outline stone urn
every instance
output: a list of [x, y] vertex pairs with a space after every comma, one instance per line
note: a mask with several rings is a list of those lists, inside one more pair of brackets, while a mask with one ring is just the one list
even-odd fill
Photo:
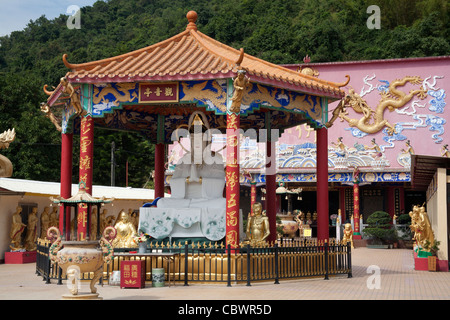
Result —
[[98, 298], [97, 290], [95, 287], [96, 282], [103, 276], [103, 265], [112, 261], [114, 250], [111, 244], [117, 233], [115, 228], [110, 226], [104, 229], [102, 238], [98, 241], [62, 241], [59, 229], [55, 227], [48, 228], [47, 237], [50, 239], [55, 239], [49, 250], [49, 258], [52, 264], [57, 263], [62, 270], [62, 275], [67, 277], [71, 296], [62, 296], [65, 298], [82, 299], [82, 295], [78, 295], [78, 282], [81, 273], [93, 272], [93, 277], [90, 283], [90, 288], [91, 294], [83, 295]]
[[294, 238], [297, 230], [299, 229], [298, 224], [294, 219], [294, 215], [290, 214], [278, 214], [278, 217], [280, 217], [283, 228], [283, 233], [289, 236], [289, 238]]

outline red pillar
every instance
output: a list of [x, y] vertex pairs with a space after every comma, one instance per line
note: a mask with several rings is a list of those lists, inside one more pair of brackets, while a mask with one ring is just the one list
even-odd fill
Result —
[[239, 138], [240, 116], [239, 114], [227, 112], [227, 128], [226, 133], [227, 137], [226, 154], [226, 246], [230, 245], [235, 248], [239, 245], [239, 224], [240, 188], [239, 155]]
[[[69, 133], [63, 133], [61, 136], [61, 147], [60, 188], [60, 196], [65, 199], [69, 198], [73, 195], [71, 194], [72, 172], [73, 146], [73, 134]], [[59, 220], [59, 227], [61, 234], [65, 235], [67, 240], [69, 240], [70, 232], [70, 208], [66, 208], [65, 214], [62, 207], [60, 207]], [[64, 215], [66, 216], [66, 224], [64, 227]]]
[[269, 220], [270, 234], [267, 240], [270, 242], [276, 241], [276, 220], [277, 206], [276, 183], [276, 155], [275, 142], [271, 141], [273, 139], [269, 139], [266, 144], [266, 177], [265, 175], [266, 183], [266, 214]]
[[165, 147], [164, 143], [157, 143], [155, 146], [155, 173], [154, 178], [155, 194], [155, 198], [162, 197], [164, 197], [164, 173], [165, 169], [164, 165], [165, 155]]
[[[93, 118], [89, 115], [81, 119], [80, 136], [80, 154], [79, 175], [80, 189], [85, 188], [86, 192], [92, 195], [93, 162], [94, 129], [94, 125]], [[77, 240], [86, 240], [87, 224], [88, 207], [84, 204], [79, 204], [78, 210], [77, 233]]]
[[329, 212], [328, 181], [328, 133], [326, 128], [322, 128], [317, 130], [317, 193], [317, 236], [318, 240], [328, 240], [329, 236]]

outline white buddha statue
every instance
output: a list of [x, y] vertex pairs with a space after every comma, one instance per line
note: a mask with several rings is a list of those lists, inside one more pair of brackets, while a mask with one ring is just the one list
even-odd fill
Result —
[[139, 229], [146, 229], [146, 232], [155, 238], [162, 238], [166, 236], [179, 236], [206, 237], [212, 241], [225, 234], [226, 199], [224, 197], [225, 178], [224, 163], [222, 156], [217, 152], [211, 151], [210, 139], [204, 139], [203, 128], [210, 129], [206, 117], [201, 111], [196, 111], [190, 116], [188, 126], [191, 147], [189, 151], [185, 149], [186, 153], [177, 163], [170, 181], [171, 196], [159, 199], [156, 208], [141, 208]]

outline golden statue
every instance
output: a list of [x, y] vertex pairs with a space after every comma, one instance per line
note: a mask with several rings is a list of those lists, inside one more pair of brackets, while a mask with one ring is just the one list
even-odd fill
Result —
[[252, 246], [257, 246], [264, 245], [268, 236], [270, 235], [269, 222], [268, 218], [262, 210], [262, 204], [256, 201], [253, 205], [253, 216], [249, 213], [247, 224], [246, 232], [247, 238], [243, 243], [248, 243]]
[[413, 240], [415, 240], [418, 247], [423, 248], [426, 241], [430, 243], [430, 247], [432, 247], [434, 243], [434, 235], [428, 215], [425, 210], [424, 206], [418, 207], [420, 206], [415, 205], [412, 211], [408, 212], [411, 218], [411, 223], [410, 228], [412, 232], [414, 232]]
[[51, 213], [50, 212], [50, 217], [49, 224], [50, 222], [50, 227], [54, 227], [59, 228], [59, 220], [57, 210], [58, 212], [58, 207], [53, 207], [53, 209]]
[[351, 223], [346, 223], [344, 226], [343, 237], [342, 242], [345, 246], [349, 240], [351, 244], [351, 248], [354, 248], [353, 239], [353, 232], [352, 228]]
[[138, 230], [139, 222], [139, 216], [137, 212], [134, 212], [134, 210], [130, 208], [128, 212], [130, 219], [134, 226], [136, 230]]
[[64, 77], [62, 77], [60, 81], [61, 85], [64, 86], [64, 93], [68, 94], [69, 96], [71, 105], [74, 107], [78, 115], [82, 115], [86, 113], [83, 109], [81, 105], [80, 99], [78, 94], [75, 90], [70, 82]]
[[238, 75], [234, 80], [233, 84], [234, 88], [234, 92], [232, 97], [231, 100], [232, 102], [230, 107], [230, 111], [234, 113], [238, 113], [240, 112], [241, 104], [244, 93], [244, 91], [248, 85], [250, 81], [249, 80], [247, 76], [246, 78], [246, 72], [244, 69], [240, 69], [239, 71], [238, 69]]
[[40, 109], [45, 115], [45, 117], [49, 118], [59, 132], [62, 132], [62, 129], [59, 123], [57, 118], [55, 116], [51, 111], [49, 106], [47, 104], [43, 103], [41, 103]]
[[25, 249], [28, 251], [33, 251], [37, 249], [36, 241], [37, 239], [37, 220], [38, 222], [37, 213], [37, 207], [33, 207], [32, 211], [28, 216], [28, 220], [27, 231], [26, 236], [24, 241], [25, 243]]
[[26, 226], [22, 221], [21, 213], [22, 211], [22, 207], [18, 206], [15, 213], [13, 214], [12, 219], [10, 234], [11, 243], [9, 248], [13, 251], [23, 249], [22, 242], [22, 234]]
[[117, 231], [117, 235], [115, 239], [114, 239], [112, 243], [113, 247], [118, 248], [127, 248], [138, 247], [138, 244], [134, 243], [134, 238], [137, 234], [136, 230], [130, 218], [129, 214], [126, 211], [122, 210], [119, 213], [119, 214], [114, 227]]
[[[350, 127], [356, 127], [363, 132], [371, 134], [376, 133], [387, 127], [388, 134], [392, 135], [395, 131], [395, 127], [388, 122], [384, 117], [384, 112], [386, 108], [390, 111], [401, 108], [411, 100], [415, 95], [421, 99], [424, 99], [427, 95], [426, 91], [422, 86], [423, 80], [417, 76], [407, 76], [402, 79], [397, 79], [389, 83], [388, 90], [381, 92], [381, 99], [374, 111], [370, 108], [365, 100], [352, 89], [350, 89], [348, 94], [349, 98], [344, 101], [344, 106], [352, 108], [355, 112], [364, 114], [360, 119], [350, 119], [344, 112], [340, 112], [338, 116], [349, 123]], [[420, 85], [419, 89], [414, 90], [410, 90], [408, 94], [397, 89], [397, 87], [401, 87], [405, 85], [408, 82], [414, 85]]]
[[47, 235], [47, 231], [50, 226], [50, 218], [48, 210], [49, 210], [49, 207], [45, 207], [43, 212], [41, 213], [40, 222], [40, 238], [42, 239], [46, 239]]
[[107, 209], [103, 209], [101, 213], [100, 214], [99, 220], [100, 228], [100, 233], [103, 234], [103, 232], [107, 226], [106, 219], [107, 213]]
[[[325, 124], [327, 128], [330, 128], [338, 117], [341, 117], [341, 115], [345, 115], [347, 114], [346, 110], [346, 106], [349, 105], [350, 101], [350, 95], [346, 95], [339, 103], [337, 107], [333, 110], [332, 114], [332, 118]], [[341, 121], [343, 121], [342, 118]]]

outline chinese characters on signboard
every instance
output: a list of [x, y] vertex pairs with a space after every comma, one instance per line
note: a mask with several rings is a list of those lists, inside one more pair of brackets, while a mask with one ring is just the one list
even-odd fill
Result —
[[178, 102], [179, 99], [178, 84], [178, 83], [174, 82], [170, 83], [139, 83], [139, 103], [167, 103]]

